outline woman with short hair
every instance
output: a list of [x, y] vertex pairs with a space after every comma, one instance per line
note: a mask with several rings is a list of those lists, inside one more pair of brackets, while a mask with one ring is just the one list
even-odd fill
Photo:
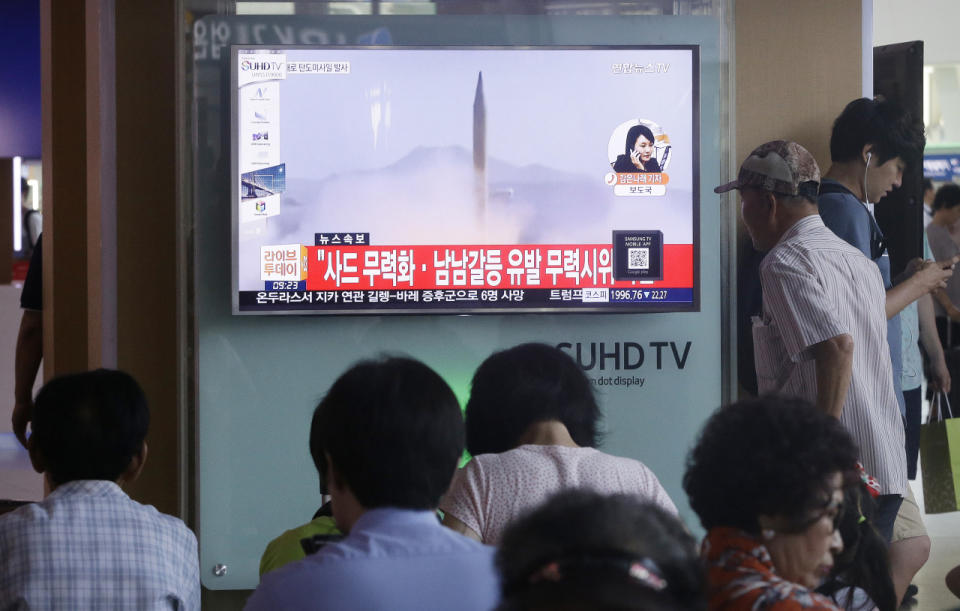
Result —
[[651, 129], [643, 124], [636, 124], [629, 129], [626, 137], [624, 154], [619, 154], [613, 164], [613, 170], [618, 173], [659, 173], [661, 169], [655, 155], [656, 139]]
[[833, 557], [843, 546], [837, 526], [843, 507], [844, 489], [857, 481], [857, 447], [839, 421], [800, 399], [765, 397], [743, 401], [718, 409], [707, 422], [689, 456], [683, 484], [693, 508], [707, 532], [701, 551], [708, 566], [708, 598], [710, 610], [768, 609], [774, 611], [798, 609], [836, 610], [833, 601], [813, 591], [830, 573], [834, 563]]
[[528, 343], [493, 354], [484, 361], [474, 375], [470, 398], [466, 407], [466, 447], [474, 458], [455, 475], [451, 488], [439, 505], [444, 514], [444, 524], [463, 534], [489, 544], [496, 544], [505, 526], [522, 512], [537, 505], [561, 489], [584, 488], [609, 494], [624, 493], [655, 502], [673, 515], [677, 510], [653, 473], [638, 460], [608, 455], [596, 449], [600, 413], [590, 381], [573, 358], [558, 348], [544, 344]]

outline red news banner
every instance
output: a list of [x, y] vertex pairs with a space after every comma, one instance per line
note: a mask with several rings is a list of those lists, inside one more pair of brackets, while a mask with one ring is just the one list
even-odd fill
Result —
[[[614, 281], [612, 251], [609, 245], [593, 244], [589, 245], [438, 246], [307, 246], [306, 289], [312, 291], [416, 289], [480, 288], [587, 288], [598, 287], [625, 288], [638, 285], [635, 281]], [[663, 279], [643, 286], [665, 288], [688, 288], [693, 286], [693, 246], [689, 244], [665, 244], [663, 255]]]

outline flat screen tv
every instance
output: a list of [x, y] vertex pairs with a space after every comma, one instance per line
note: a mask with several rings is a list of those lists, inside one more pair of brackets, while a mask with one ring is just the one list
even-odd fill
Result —
[[699, 308], [699, 56], [697, 46], [520, 48], [474, 47], [386, 48], [381, 47], [232, 47], [232, 150], [233, 312], [239, 314], [331, 314], [693, 311]]

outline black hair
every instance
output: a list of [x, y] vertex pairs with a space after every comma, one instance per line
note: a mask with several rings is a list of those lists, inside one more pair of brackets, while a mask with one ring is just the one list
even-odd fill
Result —
[[[853, 608], [853, 588], [861, 588], [880, 611], [896, 611], [898, 607], [895, 590], [891, 577], [886, 542], [872, 525], [876, 512], [876, 504], [863, 485], [849, 487], [845, 492], [844, 507], [839, 526], [844, 548], [836, 557], [834, 566], [829, 579], [816, 590], [834, 599], [841, 608]], [[837, 594], [846, 588], [846, 595]]]
[[25, 193], [30, 191], [30, 186], [26, 178], [22, 177], [21, 178], [21, 193]]
[[326, 481], [326, 462], [323, 447], [321, 443], [321, 411], [319, 407], [314, 410], [311, 422], [309, 437], [309, 446], [311, 457], [319, 477], [319, 490], [321, 494], [329, 494]]
[[597, 428], [600, 412], [591, 383], [575, 360], [559, 348], [540, 343], [526, 343], [493, 354], [482, 363], [473, 376], [471, 394], [466, 406], [466, 441], [468, 451], [473, 455], [504, 452], [517, 446], [522, 436], [533, 423], [555, 420], [562, 422], [578, 446], [595, 447], [598, 439]]
[[848, 162], [861, 156], [864, 145], [872, 144], [873, 162], [880, 165], [895, 157], [899, 157], [908, 165], [918, 163], [922, 156], [926, 140], [922, 124], [918, 122], [904, 109], [892, 101], [880, 98], [873, 100], [866, 98], [860, 98], [849, 103], [834, 122], [830, 143], [831, 161], [836, 162]]
[[655, 137], [651, 129], [645, 125], [641, 124], [638, 124], [631, 127], [628, 131], [625, 144], [625, 149], [624, 154], [629, 158], [631, 150], [635, 148], [635, 144], [637, 140], [641, 135], [648, 139], [651, 143], [655, 143]]
[[927, 178], [924, 178], [923, 183], [923, 191], [924, 193], [929, 190], [933, 190], [934, 188], [933, 184], [931, 179]]
[[464, 446], [464, 429], [462, 413], [454, 393], [440, 376], [420, 361], [403, 357], [383, 357], [356, 363], [338, 378], [316, 408], [311, 434], [311, 452], [323, 482], [328, 459], [361, 505], [367, 509], [387, 506], [416, 509], [432, 509], [438, 505], [440, 497], [448, 488]]
[[62, 376], [53, 379], [43, 386], [37, 395], [32, 416], [32, 434], [31, 441], [39, 452], [48, 476], [57, 485], [76, 480], [101, 480], [116, 481], [128, 467], [132, 458], [140, 452], [149, 427], [149, 412], [145, 395], [135, 379], [122, 371], [100, 369], [93, 371]]
[[722, 526], [733, 527], [759, 535], [758, 516], [782, 516], [798, 524], [808, 521], [811, 510], [823, 508], [830, 500], [829, 475], [840, 472], [846, 482], [854, 481], [858, 449], [839, 421], [800, 399], [766, 396], [745, 400], [717, 409], [706, 423], [688, 457], [682, 485], [705, 530]]
[[705, 575], [693, 538], [676, 518], [654, 504], [626, 495], [607, 496], [588, 490], [567, 490], [557, 494], [510, 525], [505, 531], [496, 556], [496, 563], [500, 573], [503, 601], [500, 610], [562, 609], [687, 610], [705, 609]]
[[937, 191], [934, 198], [933, 206], [933, 210], [950, 209], [960, 205], [960, 185], [953, 183], [948, 183], [941, 186]]

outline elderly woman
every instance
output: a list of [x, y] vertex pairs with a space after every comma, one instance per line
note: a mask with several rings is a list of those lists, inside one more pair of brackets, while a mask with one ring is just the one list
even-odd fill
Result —
[[624, 495], [609, 496], [581, 490], [560, 493], [510, 525], [504, 534], [496, 558], [501, 578], [502, 599], [499, 611], [572, 611], [606, 609], [629, 611], [698, 611], [706, 609], [704, 575], [693, 538], [675, 516], [668, 514], [658, 506]]
[[474, 374], [470, 398], [466, 407], [466, 446], [474, 458], [456, 474], [450, 489], [439, 507], [445, 513], [444, 524], [463, 534], [489, 544], [497, 543], [504, 527], [522, 512], [539, 504], [558, 490], [584, 488], [608, 494], [623, 493], [656, 503], [672, 514], [676, 514], [676, 508], [653, 473], [639, 461], [605, 454], [595, 448], [600, 410], [595, 400], [592, 385], [576, 362], [565, 352], [546, 344], [529, 343], [496, 353], [484, 361]]
[[831, 573], [834, 555], [843, 549], [837, 523], [842, 513], [845, 487], [857, 482], [857, 448], [840, 422], [800, 400], [769, 397], [735, 403], [717, 410], [706, 424], [688, 458], [683, 484], [691, 505], [707, 532], [701, 552], [708, 566], [708, 598], [710, 610], [767, 609], [777, 611], [800, 609], [836, 610], [833, 601], [812, 591]]

